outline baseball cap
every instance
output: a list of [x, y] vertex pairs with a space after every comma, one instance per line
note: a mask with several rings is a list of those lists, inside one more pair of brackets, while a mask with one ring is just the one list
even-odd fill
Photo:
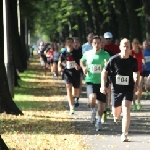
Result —
[[104, 33], [104, 38], [112, 38], [113, 36], [111, 32], [108, 32]]

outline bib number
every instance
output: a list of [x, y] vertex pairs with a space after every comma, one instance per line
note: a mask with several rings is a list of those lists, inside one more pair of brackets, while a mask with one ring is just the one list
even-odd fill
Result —
[[67, 65], [66, 63], [67, 69], [71, 69], [75, 68], [75, 61], [67, 61]]
[[116, 75], [116, 84], [121, 85], [129, 85], [129, 76], [126, 76]]
[[93, 73], [101, 73], [101, 65], [92, 64], [90, 67], [90, 72]]
[[145, 58], [146, 62], [150, 62], [150, 56], [145, 56]]

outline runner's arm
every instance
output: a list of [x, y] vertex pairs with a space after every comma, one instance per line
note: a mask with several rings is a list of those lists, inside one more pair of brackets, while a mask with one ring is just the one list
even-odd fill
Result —
[[86, 67], [85, 60], [84, 62], [81, 58], [80, 61], [80, 65], [83, 70], [84, 74], [87, 74], [88, 69], [87, 71], [87, 65]]
[[106, 91], [107, 87], [106, 89], [106, 83], [108, 74], [108, 70], [107, 72], [104, 68], [103, 71], [101, 73], [101, 88], [100, 89], [101, 93], [106, 94], [107, 90]]
[[61, 72], [62, 72], [62, 65], [61, 61], [58, 61], [58, 71]]
[[139, 80], [140, 73], [138, 72], [133, 72], [133, 79], [135, 83], [135, 85], [137, 85]]

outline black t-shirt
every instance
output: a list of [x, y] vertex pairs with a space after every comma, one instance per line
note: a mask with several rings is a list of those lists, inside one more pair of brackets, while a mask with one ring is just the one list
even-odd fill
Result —
[[80, 60], [82, 56], [81, 56], [79, 51], [78, 50], [74, 50], [74, 48], [71, 52], [65, 51], [60, 54], [59, 61], [63, 62], [65, 64], [64, 69], [64, 73], [70, 73], [68, 74], [73, 73], [80, 72], [78, 71], [74, 68], [74, 66], [76, 62], [79, 66], [80, 64]]
[[105, 66], [105, 70], [109, 72], [110, 78], [110, 80], [112, 84], [112, 90], [114, 90], [116, 92], [122, 92], [129, 91], [133, 91], [134, 85], [135, 84], [133, 78], [133, 72], [138, 72], [138, 64], [136, 59], [131, 56], [129, 56], [129, 58], [124, 59], [118, 54], [110, 58], [107, 65]]

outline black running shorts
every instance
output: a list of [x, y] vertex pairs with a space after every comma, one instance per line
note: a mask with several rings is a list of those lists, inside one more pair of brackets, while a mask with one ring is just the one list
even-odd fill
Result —
[[79, 88], [80, 86], [80, 72], [76, 73], [71, 74], [73, 75], [66, 74], [64, 71], [64, 79], [66, 84], [73, 84], [71, 85], [75, 88]]
[[118, 92], [111, 91], [111, 97], [112, 105], [113, 107], [117, 107], [122, 105], [122, 101], [125, 100], [132, 101], [133, 99], [133, 91], [129, 91], [121, 92], [122, 93]]

